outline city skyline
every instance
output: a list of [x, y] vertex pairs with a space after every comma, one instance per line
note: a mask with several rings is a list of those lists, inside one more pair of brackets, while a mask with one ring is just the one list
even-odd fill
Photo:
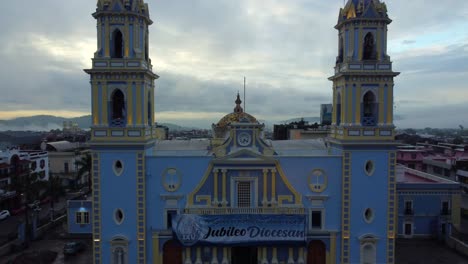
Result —
[[[247, 111], [259, 119], [274, 122], [300, 117], [319, 116], [319, 105], [332, 101], [332, 83], [326, 79], [333, 74], [333, 68], [338, 51], [337, 31], [333, 29], [342, 1], [253, 1], [190, 1], [161, 1], [149, 2], [150, 14], [154, 22], [150, 29], [150, 55], [154, 71], [161, 76], [156, 82], [155, 116], [157, 122], [168, 122], [189, 126], [206, 127], [233, 110], [236, 93], [243, 92], [243, 77], [247, 76]], [[89, 79], [82, 69], [91, 67], [91, 56], [96, 50], [95, 20], [91, 19], [89, 10], [94, 10], [96, 1], [69, 1], [47, 0], [39, 2], [20, 0], [4, 3], [5, 14], [0, 19], [7, 26], [0, 38], [4, 45], [0, 53], [0, 59], [4, 62], [0, 67], [0, 78], [3, 82], [0, 115], [0, 119], [4, 119], [35, 114], [52, 114], [69, 117], [90, 114], [90, 96]], [[417, 0], [409, 3], [405, 1], [386, 1], [390, 16], [394, 21], [389, 27], [389, 40], [388, 51], [394, 64], [394, 70], [402, 73], [395, 81], [395, 115], [400, 116], [395, 122], [398, 127], [455, 127], [468, 125], [468, 118], [460, 114], [468, 111], [468, 93], [465, 89], [468, 69], [468, 2], [449, 0], [443, 6], [437, 2]]]

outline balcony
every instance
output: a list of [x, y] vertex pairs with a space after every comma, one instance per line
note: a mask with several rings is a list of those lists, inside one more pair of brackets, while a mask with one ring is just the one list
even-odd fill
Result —
[[284, 207], [268, 208], [234, 208], [226, 207], [224, 208], [185, 208], [184, 211], [185, 214], [213, 215], [237, 214], [305, 214], [305, 208], [288, 208]]

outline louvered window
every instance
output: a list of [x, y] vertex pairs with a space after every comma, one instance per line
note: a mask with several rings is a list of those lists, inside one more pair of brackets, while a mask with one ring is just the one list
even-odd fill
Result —
[[252, 202], [251, 195], [251, 182], [245, 181], [241, 182], [238, 182], [237, 185], [237, 206], [240, 207], [251, 207], [251, 200]]

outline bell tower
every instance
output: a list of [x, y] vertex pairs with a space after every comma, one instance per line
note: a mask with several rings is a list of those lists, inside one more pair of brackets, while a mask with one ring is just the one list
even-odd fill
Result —
[[338, 31], [338, 56], [336, 57], [335, 74], [329, 78], [333, 83], [333, 113], [331, 137], [338, 140], [351, 141], [361, 140], [392, 141], [394, 137], [393, 112], [393, 78], [399, 74], [392, 71], [392, 63], [387, 53], [387, 27], [392, 21], [388, 18], [386, 5], [378, 0], [349, 0], [339, 13], [338, 23], [335, 27]]
[[146, 181], [145, 158], [152, 150], [156, 133], [154, 122], [154, 81], [159, 77], [153, 72], [148, 47], [148, 27], [153, 23], [150, 18], [147, 4], [142, 0], [98, 0], [96, 11], [92, 14], [97, 22], [97, 49], [92, 60], [92, 68], [84, 71], [90, 75], [92, 106], [91, 146], [93, 161], [92, 171], [93, 211], [92, 221], [93, 237], [94, 263], [147, 263], [146, 248], [146, 202], [145, 185]]
[[342, 206], [340, 263], [394, 263], [396, 223], [396, 189], [395, 168], [396, 158], [393, 117], [393, 95], [394, 79], [399, 73], [393, 71], [391, 61], [387, 51], [387, 26], [392, 22], [387, 13], [386, 5], [379, 0], [348, 0], [345, 6], [339, 12], [338, 22], [335, 27], [338, 31], [338, 47], [334, 75], [328, 79], [333, 82], [333, 110], [332, 123], [329, 141], [331, 153], [342, 156]]

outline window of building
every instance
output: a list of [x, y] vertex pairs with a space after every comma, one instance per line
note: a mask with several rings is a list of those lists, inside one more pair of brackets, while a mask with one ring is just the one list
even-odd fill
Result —
[[416, 159], [417, 157], [418, 156], [414, 153], [412, 153], [411, 156], [412, 159]]
[[177, 210], [167, 210], [166, 213], [166, 227], [167, 229], [171, 229], [172, 227], [172, 222], [173, 218], [177, 215]]
[[366, 34], [365, 38], [364, 36], [363, 51], [363, 55], [362, 59], [365, 60], [376, 60], [376, 55], [375, 40], [373, 34], [370, 32]]
[[114, 163], [113, 169], [116, 176], [120, 176], [122, 174], [123, 170], [123, 162], [119, 160], [116, 160]]
[[410, 200], [406, 200], [405, 202], [404, 213], [408, 215], [412, 215], [413, 213], [413, 202]]
[[441, 214], [445, 215], [449, 215], [450, 214], [449, 201], [442, 201], [442, 203]]
[[367, 208], [364, 212], [364, 218], [367, 223], [371, 223], [374, 219], [374, 212], [371, 208]]
[[64, 164], [64, 171], [65, 173], [69, 173], [69, 164], [70, 163], [66, 162]]
[[365, 171], [368, 176], [371, 176], [373, 174], [375, 169], [373, 161], [369, 160], [368, 160], [365, 165]]
[[343, 37], [340, 37], [339, 42], [339, 54], [337, 59], [337, 63], [342, 63], [344, 59], [344, 44]]
[[87, 211], [80, 211], [75, 213], [75, 220], [76, 224], [89, 224], [89, 212]]
[[411, 169], [415, 169], [415, 164], [408, 164], [408, 167]]
[[364, 264], [372, 264], [376, 263], [376, 249], [374, 244], [372, 243], [366, 243], [362, 245], [361, 246], [361, 263]]
[[114, 126], [120, 126], [124, 125], [125, 119], [125, 100], [123, 92], [119, 89], [117, 89], [112, 93], [111, 100], [111, 125]]
[[112, 37], [112, 49], [113, 47], [112, 54], [111, 58], [123, 58], [124, 47], [123, 36], [120, 30], [118, 29], [117, 29], [113, 32]]
[[433, 167], [433, 171], [435, 174], [442, 175], [443, 171], [442, 172], [442, 168], [434, 166]]
[[315, 210], [311, 212], [311, 223], [312, 229], [322, 229], [322, 211], [320, 210]]
[[427, 164], [422, 164], [422, 170], [423, 172], [427, 172]]
[[367, 91], [364, 95], [362, 103], [362, 113], [361, 122], [363, 126], [375, 126], [377, 123], [377, 113], [378, 105], [376, 101], [376, 97], [372, 91]]
[[341, 95], [339, 92], [337, 96], [335, 115], [336, 117], [336, 125], [340, 125], [341, 121]]
[[407, 236], [405, 237], [412, 236], [413, 232], [413, 227], [412, 223], [408, 222], [405, 222], [404, 225], [404, 235]]
[[114, 219], [116, 223], [120, 225], [123, 222], [124, 218], [124, 214], [122, 210], [123, 209], [116, 209], [114, 213]]
[[237, 207], [251, 207], [252, 205], [251, 192], [251, 182], [249, 181], [241, 181], [237, 182]]
[[37, 162], [36, 161], [32, 161], [31, 164], [31, 170], [34, 171], [36, 170], [37, 166]]
[[444, 176], [449, 177], [450, 177], [450, 170], [448, 169], [444, 169]]
[[148, 99], [147, 97], [148, 103], [148, 125], [151, 126], [152, 126], [152, 111], [151, 96], [151, 92], [148, 92]]

